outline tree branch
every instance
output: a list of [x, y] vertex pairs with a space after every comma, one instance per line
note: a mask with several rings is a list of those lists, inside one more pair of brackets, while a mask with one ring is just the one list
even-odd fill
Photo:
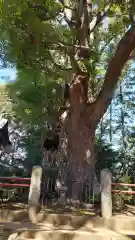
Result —
[[[88, 46], [89, 40], [89, 33], [90, 35], [89, 28], [89, 24], [91, 16], [91, 9], [88, 4], [87, 1], [80, 1], [82, 4], [82, 6], [80, 6], [83, 10], [83, 20], [81, 26], [81, 41], [84, 45]], [[82, 16], [80, 14], [79, 18], [81, 19]]]
[[96, 27], [96, 26], [100, 24], [106, 15], [109, 10], [111, 6], [111, 0], [110, 2], [104, 9], [104, 11], [99, 12], [95, 18], [90, 22], [90, 33], [92, 33]]
[[62, 4], [63, 8], [64, 18], [65, 20], [71, 29], [73, 26], [73, 24], [71, 19], [72, 17], [72, 13], [74, 9], [73, 9], [69, 6], [69, 2], [66, 0], [60, 0], [58, 1]]
[[114, 92], [117, 86], [118, 81], [122, 71], [125, 64], [129, 59], [130, 56], [132, 52], [135, 48], [135, 25], [133, 25], [125, 34], [119, 43], [115, 54], [112, 58], [109, 64], [107, 71], [106, 71], [104, 83], [102, 88], [100, 92], [98, 97], [93, 106], [93, 113], [91, 117], [94, 120], [95, 126], [96, 127], [98, 123], [106, 111], [113, 97]]
[[37, 9], [42, 11], [41, 12], [37, 14], [36, 14], [39, 18], [41, 21], [48, 21], [56, 18], [59, 14], [63, 12], [63, 9], [61, 9], [57, 12], [53, 13], [50, 13], [50, 15], [47, 15], [47, 13], [46, 8], [42, 5], [44, 4], [40, 4], [30, 3], [28, 1], [27, 5], [28, 3], [29, 8], [33, 9]]

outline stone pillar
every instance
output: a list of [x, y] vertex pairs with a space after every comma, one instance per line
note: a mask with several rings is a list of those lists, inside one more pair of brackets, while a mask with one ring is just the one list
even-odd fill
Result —
[[30, 220], [34, 223], [36, 223], [37, 219], [37, 215], [39, 204], [40, 195], [41, 189], [41, 184], [42, 172], [42, 168], [40, 166], [37, 166], [33, 167], [32, 171], [30, 187], [28, 201], [28, 212]]
[[107, 169], [103, 169], [101, 172], [101, 209], [102, 215], [104, 219], [108, 219], [112, 217], [112, 195], [111, 191], [112, 177], [110, 171]]
[[31, 206], [29, 205], [34, 205], [38, 206], [39, 204], [40, 194], [41, 188], [40, 190], [41, 186], [42, 170], [43, 169], [39, 166], [35, 166], [32, 168], [32, 172], [30, 186], [28, 201], [28, 205]]

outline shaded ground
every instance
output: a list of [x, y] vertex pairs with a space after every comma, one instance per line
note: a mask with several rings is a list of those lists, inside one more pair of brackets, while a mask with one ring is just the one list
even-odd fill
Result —
[[[47, 213], [64, 214], [82, 215], [99, 216], [101, 216], [100, 205], [95, 205], [93, 208], [92, 205], [88, 205], [85, 207], [77, 208], [66, 206], [60, 206], [56, 205], [52, 206], [53, 205], [42, 206], [41, 209], [42, 211]], [[5, 209], [14, 211], [19, 210], [27, 209], [27, 204], [21, 203], [14, 203], [10, 202], [8, 203], [0, 204], [0, 210]], [[119, 211], [114, 211], [113, 214], [115, 216], [119, 215], [130, 216], [135, 216], [135, 206], [131, 205], [126, 205], [125, 208]]]
[[[77, 208], [66, 206], [55, 206], [57, 205], [51, 206], [48, 205], [46, 206], [41, 207], [41, 211], [44, 213], [57, 214], [65, 214], [80, 215], [78, 216], [82, 215], [97, 216], [101, 216], [100, 205], [95, 205], [93, 208], [92, 205], [87, 205], [87, 207], [85, 208]], [[18, 211], [27, 210], [27, 204], [21, 203], [14, 203], [10, 202], [8, 203], [0, 204], [0, 211], [6, 210], [9, 211]], [[135, 206], [131, 205], [126, 205], [125, 208], [119, 211], [115, 211], [113, 212], [113, 216], [135, 216]]]
[[[77, 208], [66, 205], [65, 206], [57, 205], [51, 206], [53, 205], [49, 205], [41, 207], [41, 211], [49, 214], [64, 214], [81, 215], [97, 216], [101, 216], [100, 210], [100, 206], [95, 206], [93, 209], [92, 205], [87, 205], [87, 207]], [[0, 205], [0, 210], [5, 210], [3, 209], [15, 211], [20, 211], [24, 209], [25, 211], [27, 208], [27, 204], [21, 203], [5, 203]]]
[[135, 206], [131, 205], [126, 205], [124, 209], [123, 210], [114, 212], [115, 217], [116, 216], [118, 215], [125, 216], [135, 216]]

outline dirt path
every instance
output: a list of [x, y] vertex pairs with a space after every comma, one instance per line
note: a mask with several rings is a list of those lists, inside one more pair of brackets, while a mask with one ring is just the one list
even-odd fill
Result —
[[[126, 239], [123, 237], [128, 235], [131, 237], [128, 239], [135, 239], [135, 206], [127, 206], [127, 209], [121, 213], [115, 213], [111, 223], [107, 230], [102, 221], [101, 217], [97, 216], [96, 212], [80, 210], [69, 210], [54, 208], [44, 208], [42, 213], [46, 214], [44, 221], [35, 225], [31, 224], [28, 220], [27, 209], [27, 205], [20, 203], [15, 204], [7, 204], [1, 205], [0, 212], [0, 240], [7, 240], [10, 234], [17, 232], [24, 234], [23, 238], [40, 239], [39, 235], [42, 235], [41, 240], [46, 240], [50, 235], [56, 237], [56, 231], [58, 235], [63, 236], [63, 234], [71, 235], [75, 237], [67, 238], [60, 237], [60, 240], [65, 239], [72, 240], [70, 239], [76, 240], [76, 235], [77, 237], [78, 233], [82, 240], [88, 238], [85, 236], [90, 235], [91, 237], [98, 236], [110, 236], [110, 239]], [[120, 225], [121, 229], [119, 232], [118, 230]], [[77, 219], [77, 224], [75, 223]]]
[[[16, 234], [17, 232], [16, 239], [17, 240], [24, 239], [31, 240], [29, 239], [42, 240], [48, 240], [51, 236], [51, 240], [57, 240], [55, 239], [64, 240], [85, 240], [93, 239], [100, 240], [102, 239], [107, 240], [113, 240], [111, 239], [118, 240], [125, 240], [134, 239], [135, 233], [129, 233], [131, 234], [125, 233], [119, 233], [105, 228], [91, 229], [92, 230], [81, 229], [81, 228], [77, 230], [76, 229], [70, 230], [63, 227], [63, 229], [55, 228], [51, 227], [53, 226], [48, 226], [48, 227], [41, 224], [37, 225], [38, 226], [33, 226], [29, 223], [25, 223], [9, 222], [1, 222], [0, 227], [0, 240], [8, 240], [9, 236], [11, 236], [11, 234]], [[130, 235], [130, 238], [127, 238], [127, 235]]]

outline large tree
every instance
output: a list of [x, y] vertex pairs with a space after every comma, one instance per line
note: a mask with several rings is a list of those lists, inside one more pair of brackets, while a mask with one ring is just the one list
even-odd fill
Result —
[[[1, 38], [5, 45], [5, 55], [9, 61], [16, 62], [17, 68], [22, 69], [26, 71], [30, 69], [39, 73], [48, 75], [57, 79], [63, 78], [70, 83], [69, 92], [69, 105], [65, 112], [60, 118], [63, 125], [61, 133], [60, 151], [68, 161], [68, 168], [66, 167], [68, 175], [68, 180], [70, 179], [72, 183], [72, 198], [78, 199], [80, 191], [80, 184], [83, 178], [91, 178], [94, 172], [95, 160], [95, 154], [94, 141], [95, 131], [97, 126], [110, 104], [120, 76], [126, 62], [133, 59], [132, 54], [135, 48], [135, 32], [134, 15], [135, 5], [134, 1], [110, 0], [93, 1], [89, 0], [65, 0], [25, 1], [10, 0], [6, 1], [1, 1], [1, 28]], [[109, 45], [111, 54], [108, 55], [109, 64], [103, 64], [105, 48]]]

